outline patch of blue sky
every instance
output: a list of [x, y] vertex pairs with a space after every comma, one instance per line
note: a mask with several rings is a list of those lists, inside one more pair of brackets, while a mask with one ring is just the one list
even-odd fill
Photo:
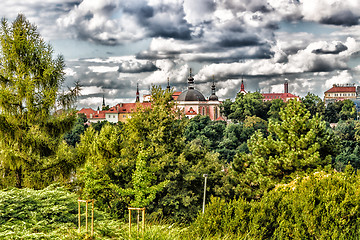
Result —
[[62, 39], [58, 40], [53, 40], [49, 42], [53, 47], [56, 54], [60, 54], [64, 56], [65, 60], [69, 60], [83, 58], [104, 58], [112, 56], [123, 56], [134, 55], [143, 50], [146, 50], [149, 46], [151, 42], [151, 39], [144, 39], [140, 41], [129, 43], [125, 45], [107, 46], [80, 40], [74, 39]]
[[334, 32], [339, 30], [339, 26], [325, 25], [314, 22], [307, 21], [291, 22], [283, 21], [279, 23], [279, 28], [277, 31], [293, 33], [297, 33], [302, 32], [310, 33], [316, 35], [328, 35]]

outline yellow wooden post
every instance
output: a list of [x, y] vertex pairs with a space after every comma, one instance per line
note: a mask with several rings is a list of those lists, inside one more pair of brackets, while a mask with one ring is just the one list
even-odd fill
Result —
[[88, 201], [86, 201], [86, 214], [85, 212], [86, 220], [86, 233], [88, 230]]
[[94, 199], [92, 199], [92, 209], [91, 224], [91, 236], [95, 235], [94, 234]]
[[137, 232], [139, 232], [139, 219], [140, 221], [139, 216], [139, 208], [137, 211]]
[[129, 238], [131, 238], [131, 210], [129, 207]]
[[79, 230], [79, 234], [81, 231], [81, 210], [80, 201], [78, 201], [78, 216]]
[[143, 208], [142, 215], [142, 230], [144, 233], [145, 223], [145, 208]]

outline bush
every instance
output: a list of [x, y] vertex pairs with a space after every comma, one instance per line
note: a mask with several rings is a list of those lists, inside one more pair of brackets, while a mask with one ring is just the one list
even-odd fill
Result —
[[329, 172], [317, 172], [305, 178], [298, 178], [287, 184], [279, 184], [271, 191], [265, 194], [260, 201], [247, 202], [242, 199], [232, 201], [228, 203], [218, 198], [213, 198], [204, 215], [200, 214], [191, 227], [201, 237], [220, 236], [231, 236], [235, 238], [258, 239], [356, 239], [360, 233], [360, 213], [359, 209], [360, 203], [359, 187], [360, 177], [354, 173], [350, 166], [345, 173]]

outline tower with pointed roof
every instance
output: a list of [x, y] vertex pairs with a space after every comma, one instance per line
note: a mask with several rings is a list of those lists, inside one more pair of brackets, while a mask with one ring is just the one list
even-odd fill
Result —
[[242, 76], [241, 87], [240, 92], [239, 93], [243, 94], [247, 94], [247, 92], [245, 90], [243, 78]]
[[106, 106], [105, 103], [105, 99], [103, 94], [103, 99], [102, 108], [103, 110]]
[[209, 101], [218, 101], [218, 98], [215, 93], [215, 88], [216, 90], [214, 76], [213, 74], [213, 82], [211, 88], [211, 92], [212, 92], [209, 98]]
[[136, 97], [136, 102], [135, 100], [136, 103], [140, 102], [140, 98], [138, 84], [137, 82], [137, 86]]
[[221, 103], [215, 93], [215, 82], [213, 76], [213, 82], [211, 87], [212, 93], [207, 101], [204, 96], [201, 92], [195, 89], [194, 84], [194, 79], [192, 75], [192, 69], [190, 69], [189, 76], [187, 80], [188, 84], [187, 90], [183, 91], [176, 99], [177, 104], [178, 108], [182, 110], [187, 118], [192, 118], [198, 115], [209, 116], [211, 120], [220, 120], [218, 119], [224, 120], [221, 116], [220, 109], [220, 103]]
[[169, 92], [171, 90], [170, 86], [169, 77], [167, 79], [167, 86], [166, 88]]

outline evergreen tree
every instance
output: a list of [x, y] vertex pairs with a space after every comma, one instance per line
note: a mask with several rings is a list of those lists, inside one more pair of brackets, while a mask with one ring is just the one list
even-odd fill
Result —
[[[47, 170], [53, 170], [57, 167], [56, 172], [71, 168], [67, 159], [62, 158], [68, 150], [62, 141], [62, 134], [71, 128], [75, 119], [75, 114], [66, 113], [60, 114], [52, 114], [58, 95], [58, 91], [64, 80], [64, 61], [62, 56], [52, 59], [53, 50], [50, 45], [46, 44], [37, 31], [36, 27], [29, 22], [21, 13], [10, 26], [6, 19], [2, 19], [0, 29], [0, 158], [1, 169], [5, 171], [1, 176], [10, 177], [15, 177], [15, 186], [19, 188], [26, 186], [37, 186], [51, 180], [54, 176], [45, 174]], [[56, 154], [63, 151], [60, 155]]]
[[268, 128], [269, 136], [265, 138], [262, 133], [258, 131], [253, 135], [248, 143], [250, 154], [242, 154], [235, 158], [233, 166], [233, 173], [238, 180], [238, 193], [242, 194], [246, 197], [259, 197], [266, 191], [270, 189], [280, 182], [286, 182], [301, 174], [306, 173], [320, 167], [331, 164], [332, 156], [336, 154], [337, 146], [333, 133], [328, 130], [325, 123], [317, 116], [310, 118], [310, 114], [306, 109], [302, 103], [293, 100], [288, 103], [285, 109], [280, 112], [281, 122], [275, 122], [270, 119]]

